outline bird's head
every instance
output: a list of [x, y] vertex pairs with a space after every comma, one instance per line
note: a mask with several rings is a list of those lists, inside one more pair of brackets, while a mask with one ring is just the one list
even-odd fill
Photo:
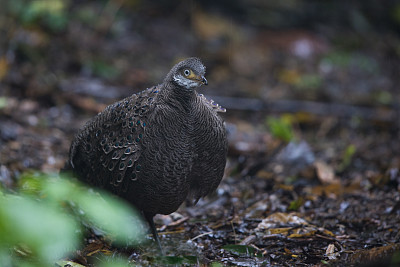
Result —
[[166, 77], [166, 81], [171, 82], [179, 86], [188, 90], [191, 90], [202, 85], [207, 85], [208, 83], [205, 77], [204, 77], [206, 69], [202, 62], [198, 58], [192, 57], [180, 62], [174, 66]]

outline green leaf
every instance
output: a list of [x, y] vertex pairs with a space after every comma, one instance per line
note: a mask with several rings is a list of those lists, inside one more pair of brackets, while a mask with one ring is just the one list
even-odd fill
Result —
[[194, 265], [198, 264], [199, 262], [198, 258], [195, 256], [165, 256], [158, 258], [160, 263], [164, 264], [165, 265], [185, 265], [189, 264]]
[[255, 254], [255, 248], [245, 245], [240, 245], [230, 244], [222, 247], [223, 249], [228, 251], [236, 255], [241, 256], [254, 256]]
[[288, 210], [293, 211], [297, 211], [304, 203], [305, 202], [303, 198], [301, 197], [300, 196], [297, 200], [293, 200], [290, 204], [288, 208]]
[[25, 195], [36, 196], [40, 196], [41, 192], [43, 188], [44, 178], [45, 178], [41, 173], [35, 172], [25, 172], [27, 173], [23, 173], [18, 181], [18, 188], [20, 193]]
[[338, 167], [338, 171], [342, 171], [346, 169], [351, 163], [354, 155], [356, 152], [356, 148], [354, 144], [351, 144], [347, 146], [343, 154], [342, 161], [339, 165]]
[[62, 30], [66, 27], [68, 21], [66, 9], [67, 7], [68, 1], [64, 0], [58, 0], [46, 1], [43, 0], [39, 1], [30, 1], [21, 11], [21, 18], [24, 23], [28, 24], [32, 23], [40, 18], [50, 29], [57, 31]]
[[109, 262], [100, 262], [95, 266], [104, 267], [125, 267], [130, 266], [132, 265], [128, 265], [129, 260], [126, 258], [118, 258], [112, 257]]
[[74, 202], [85, 212], [85, 216], [93, 223], [116, 237], [118, 243], [125, 243], [126, 241], [130, 241], [134, 243], [138, 242], [143, 236], [141, 221], [136, 213], [131, 206], [121, 200], [107, 194], [103, 193], [101, 195], [93, 193], [87, 193], [74, 196]]
[[64, 179], [51, 179], [44, 187], [43, 192], [44, 190], [46, 196], [57, 201], [73, 201], [79, 208], [83, 210], [85, 218], [88, 219], [91, 224], [94, 224], [115, 237], [117, 243], [125, 243], [126, 241], [130, 241], [136, 244], [143, 236], [141, 222], [138, 214], [129, 204], [118, 198], [113, 196], [108, 193], [99, 191], [99, 193], [87, 189], [79, 183]]
[[184, 260], [184, 258], [179, 256], [164, 256], [163, 258], [162, 256], [162, 262], [165, 264], [176, 265], [180, 264], [179, 265], [183, 264]]
[[76, 230], [78, 227], [77, 223], [69, 216], [45, 202], [37, 201], [28, 197], [24, 197], [8, 194], [0, 196], [0, 250], [2, 255], [5, 251], [14, 246], [21, 245], [25, 246], [29, 249], [28, 254], [32, 253], [37, 259], [45, 264], [49, 264], [53, 262], [57, 259], [66, 255], [68, 251], [77, 247], [80, 237]]
[[[20, 195], [6, 194], [0, 191], [0, 266], [49, 266], [72, 250], [76, 250], [79, 242], [83, 239], [80, 234], [80, 222], [82, 218], [117, 238], [116, 242], [125, 244], [127, 240], [132, 244], [139, 240], [144, 234], [137, 214], [130, 205], [117, 198], [105, 192], [96, 193], [71, 179], [61, 178], [57, 175], [46, 175], [39, 172], [30, 172], [22, 175], [19, 184]], [[121, 266], [126, 266], [127, 260], [121, 258]], [[72, 211], [79, 210], [79, 218]], [[67, 207], [66, 203], [72, 203]]]
[[269, 130], [273, 136], [282, 140], [286, 142], [290, 142], [293, 138], [293, 136], [294, 136], [291, 122], [291, 118], [287, 116], [281, 116], [280, 118], [268, 117], [267, 118], [267, 124], [269, 128]]
[[194, 256], [182, 256], [185, 258], [185, 262], [190, 263], [188, 264], [192, 264], [194, 265], [199, 263], [199, 261], [198, 257]]

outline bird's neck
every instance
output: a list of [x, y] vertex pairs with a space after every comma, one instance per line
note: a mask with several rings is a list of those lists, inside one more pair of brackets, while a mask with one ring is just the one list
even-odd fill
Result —
[[196, 98], [196, 95], [195, 90], [189, 90], [185, 88], [175, 85], [171, 83], [164, 83], [164, 87], [160, 91], [160, 96], [162, 96], [163, 101], [167, 104], [171, 104], [179, 108], [184, 108], [185, 110], [189, 110], [192, 108]]

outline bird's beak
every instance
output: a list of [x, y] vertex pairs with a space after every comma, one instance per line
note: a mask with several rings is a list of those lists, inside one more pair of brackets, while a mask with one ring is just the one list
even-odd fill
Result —
[[208, 82], [204, 76], [201, 76], [201, 83], [205, 85], [208, 85]]

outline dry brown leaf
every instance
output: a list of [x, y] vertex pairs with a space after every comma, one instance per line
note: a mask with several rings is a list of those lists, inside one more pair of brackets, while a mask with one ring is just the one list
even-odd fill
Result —
[[299, 217], [298, 213], [284, 213], [279, 212], [272, 214], [263, 220], [259, 224], [255, 230], [258, 231], [262, 231], [266, 235], [283, 235], [289, 238], [307, 238], [312, 237], [318, 235], [321, 237], [325, 236], [334, 237], [335, 235], [330, 231], [325, 229], [309, 223], [304, 219]]
[[320, 180], [322, 184], [336, 184], [340, 183], [339, 179], [335, 176], [334, 170], [331, 166], [326, 163], [322, 161], [315, 161], [314, 163], [314, 167], [315, 167], [318, 179]]
[[265, 229], [272, 230], [269, 228], [277, 228], [280, 226], [289, 224], [294, 225], [307, 225], [308, 223], [307, 221], [301, 218], [295, 213], [287, 213], [277, 212], [273, 214], [272, 214], [266, 218], [261, 221], [258, 225], [256, 229], [256, 231], [263, 230], [267, 230]]
[[337, 258], [339, 255], [339, 253], [334, 251], [336, 250], [336, 249], [334, 244], [329, 244], [325, 252], [325, 253], [328, 258], [328, 259], [333, 260], [337, 259]]

